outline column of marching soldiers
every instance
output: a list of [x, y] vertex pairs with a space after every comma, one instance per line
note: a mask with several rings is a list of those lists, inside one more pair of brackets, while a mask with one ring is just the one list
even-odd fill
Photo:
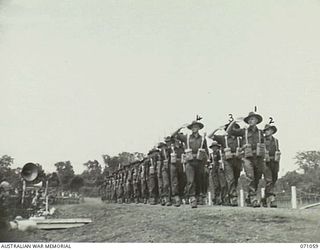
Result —
[[[208, 150], [206, 134], [200, 136], [199, 131], [205, 126], [200, 122], [201, 118], [197, 116], [196, 120], [185, 126], [192, 132], [187, 135], [180, 132], [183, 126], [166, 138], [155, 147], [151, 149], [143, 160], [135, 161], [123, 166], [107, 177], [102, 187], [102, 200], [117, 203], [143, 203], [153, 205], [160, 204], [164, 206], [174, 206], [178, 207], [182, 204], [189, 204], [193, 208], [204, 204], [210, 189], [212, 205], [238, 206], [238, 197], [237, 186], [241, 171], [244, 170], [248, 183], [246, 192], [247, 196], [245, 200], [247, 206], [256, 207], [264, 206], [271, 207], [277, 207], [274, 191], [274, 187], [278, 176], [280, 156], [279, 144], [277, 139], [273, 136], [278, 130], [271, 120], [263, 129], [259, 129], [257, 125], [263, 121], [262, 116], [255, 112], [250, 112], [247, 117], [229, 121], [229, 123], [214, 130], [208, 137], [213, 140]], [[265, 180], [265, 196], [262, 200], [257, 194], [259, 181], [263, 176]], [[247, 125], [241, 128], [237, 122], [244, 121]], [[223, 135], [215, 134], [220, 130], [225, 130]]]

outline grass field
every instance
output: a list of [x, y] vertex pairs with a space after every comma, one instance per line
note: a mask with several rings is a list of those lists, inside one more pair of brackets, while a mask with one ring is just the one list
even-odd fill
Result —
[[29, 232], [12, 231], [2, 237], [7, 241], [38, 242], [177, 242], [181, 243], [190, 242], [226, 242], [230, 243], [243, 242], [320, 242], [320, 209], [297, 210], [283, 209], [216, 207], [201, 206], [196, 209], [192, 209], [188, 206], [183, 206], [179, 208], [155, 206], [140, 204], [112, 204], [104, 203], [97, 199], [88, 198], [82, 204], [58, 206], [55, 216], [59, 218], [91, 218], [94, 222], [78, 228], [46, 231], [40, 230]]

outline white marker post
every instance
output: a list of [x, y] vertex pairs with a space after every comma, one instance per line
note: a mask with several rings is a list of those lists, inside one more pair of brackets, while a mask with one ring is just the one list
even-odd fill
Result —
[[210, 190], [208, 193], [208, 205], [211, 206], [212, 206], [212, 196]]
[[244, 193], [243, 189], [240, 189], [240, 207], [244, 207]]
[[265, 188], [261, 188], [261, 198], [265, 198]]
[[297, 201], [296, 188], [297, 187], [293, 186], [291, 188], [291, 199], [292, 209], [297, 209]]

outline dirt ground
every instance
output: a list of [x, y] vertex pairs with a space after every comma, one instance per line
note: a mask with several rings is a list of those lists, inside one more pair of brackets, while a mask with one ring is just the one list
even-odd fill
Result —
[[179, 208], [155, 206], [140, 204], [112, 204], [104, 203], [97, 199], [87, 198], [84, 203], [75, 205], [65, 205], [57, 207], [55, 217], [60, 218], [91, 218], [93, 222], [82, 227], [70, 229], [56, 230], [38, 230], [31, 232], [10, 231], [6, 237], [6, 241], [37, 242], [158, 242], [184, 243], [191, 242], [206, 243], [211, 242], [215, 243], [260, 242], [320, 242], [320, 209], [297, 210], [281, 209], [252, 208], [215, 207], [201, 206], [195, 210], [186, 205]]

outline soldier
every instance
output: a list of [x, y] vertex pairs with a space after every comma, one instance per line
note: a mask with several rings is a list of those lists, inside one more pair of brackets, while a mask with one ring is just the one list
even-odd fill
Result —
[[123, 167], [121, 168], [120, 169], [118, 173], [118, 188], [117, 186], [118, 190], [117, 193], [118, 203], [121, 204], [123, 203], [125, 199], [124, 196], [125, 179], [124, 170], [123, 172]]
[[149, 161], [147, 157], [145, 157], [140, 165], [140, 179], [141, 191], [141, 195], [144, 204], [147, 204], [148, 200], [148, 179], [149, 165]]
[[155, 205], [157, 204], [158, 190], [158, 186], [157, 169], [156, 167], [158, 155], [159, 151], [158, 150], [154, 148], [148, 152], [148, 157], [150, 162], [149, 171], [148, 181], [149, 195], [149, 199], [150, 205]]
[[141, 195], [140, 178], [140, 165], [143, 163], [139, 161], [136, 161], [133, 165], [132, 179], [133, 189], [133, 194], [135, 203], [138, 204], [141, 200]]
[[[171, 139], [172, 138], [168, 137], [164, 139], [166, 139], [166, 143], [161, 142], [158, 146], [158, 147], [160, 151], [159, 157], [160, 156], [159, 160], [161, 161], [160, 167], [160, 171], [157, 171], [161, 173], [158, 175], [159, 185], [159, 194], [161, 201], [161, 205], [171, 206], [172, 205], [171, 200], [171, 194], [170, 173], [170, 164], [169, 160], [170, 156], [170, 153], [168, 145], [170, 146]], [[160, 175], [160, 180], [159, 178]], [[160, 192], [161, 189], [161, 194]]]
[[197, 198], [202, 196], [201, 191], [201, 174], [202, 176], [204, 166], [207, 160], [208, 151], [205, 137], [199, 134], [199, 130], [205, 126], [198, 121], [202, 118], [197, 118], [197, 120], [188, 125], [187, 128], [193, 132], [189, 137], [179, 133], [183, 127], [179, 128], [172, 136], [175, 136], [186, 145], [185, 156], [186, 154], [186, 174], [187, 178], [186, 193], [188, 197], [190, 197], [191, 208], [197, 208]]
[[245, 172], [246, 176], [249, 181], [248, 192], [248, 196], [246, 200], [248, 206], [261, 207], [257, 198], [257, 190], [259, 182], [262, 176], [262, 172], [264, 168], [264, 139], [262, 131], [258, 129], [257, 124], [262, 123], [262, 116], [254, 112], [250, 112], [247, 117], [244, 118], [244, 121], [250, 126], [247, 128], [238, 128], [238, 129], [234, 127], [235, 121], [231, 122], [227, 130], [228, 134], [242, 137], [242, 147], [244, 151], [244, 155], [242, 159]]
[[111, 202], [112, 202], [116, 203], [117, 201], [117, 185], [116, 174], [114, 173], [111, 178]]
[[277, 131], [277, 130], [276, 126], [270, 124], [266, 124], [264, 130], [265, 137], [266, 153], [265, 161], [266, 161], [265, 167], [263, 172], [265, 181], [266, 183], [265, 193], [266, 201], [268, 207], [277, 207], [275, 199], [274, 188], [276, 182], [278, 178], [279, 166], [280, 156], [279, 143], [277, 139], [273, 136]]
[[220, 205], [224, 203], [225, 203], [225, 198], [227, 194], [227, 184], [223, 168], [224, 164], [223, 160], [220, 154], [221, 146], [217, 141], [213, 141], [210, 147], [212, 149], [212, 153], [210, 153], [209, 161], [210, 161], [209, 169], [209, 173], [210, 179], [209, 179], [212, 192], [212, 199], [213, 205]]
[[137, 162], [133, 162], [129, 164], [128, 163], [126, 170], [126, 202], [127, 204], [131, 202], [134, 195], [133, 194], [133, 178], [134, 168]]
[[167, 155], [163, 152], [165, 152], [166, 145], [164, 142], [160, 142], [157, 147], [159, 151], [157, 154], [156, 168], [157, 170], [158, 188], [158, 192], [160, 204], [163, 206], [166, 205], [165, 193], [164, 192], [163, 173], [163, 169], [164, 157]]
[[[215, 135], [215, 132], [220, 129], [217, 129], [208, 137], [218, 142], [221, 146], [224, 162], [224, 173], [227, 184], [227, 195], [224, 200], [225, 205], [238, 206], [237, 192], [237, 188], [238, 180], [239, 179], [242, 166], [240, 151], [241, 142], [240, 138], [230, 134], [224, 135]], [[241, 127], [236, 123], [233, 125], [235, 129], [239, 129]], [[226, 131], [230, 123], [229, 123], [224, 126], [224, 130]]]
[[121, 172], [122, 182], [122, 193], [123, 191], [122, 199], [122, 203], [128, 203], [128, 194], [129, 186], [128, 179], [129, 171], [128, 167], [129, 169], [129, 163], [128, 165], [124, 165], [122, 168]]
[[171, 138], [172, 142], [171, 148], [170, 167], [171, 167], [170, 172], [171, 181], [172, 195], [174, 198], [174, 206], [178, 207], [181, 205], [181, 201], [184, 196], [185, 180], [186, 179], [184, 169], [183, 170], [182, 156], [184, 151], [183, 144], [178, 140], [173, 139], [175, 138]]

